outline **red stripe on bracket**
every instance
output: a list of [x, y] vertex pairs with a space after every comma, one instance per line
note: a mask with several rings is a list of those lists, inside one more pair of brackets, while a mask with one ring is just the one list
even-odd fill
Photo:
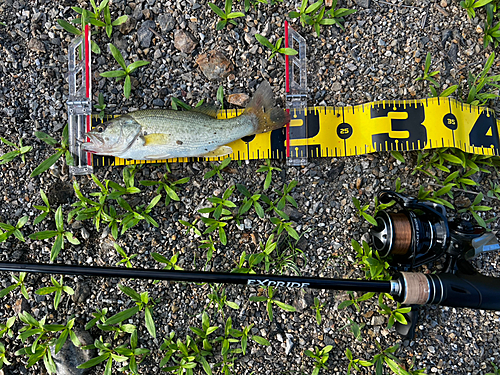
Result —
[[[289, 93], [289, 56], [285, 54], [285, 59], [286, 89], [286, 93]], [[290, 124], [289, 122], [286, 126], [286, 156], [290, 158]], [[285, 20], [285, 48], [289, 48], [288, 23], [289, 22]], [[290, 112], [289, 108], [287, 111]]]
[[[85, 61], [85, 70], [86, 74], [85, 79], [85, 84], [86, 98], [91, 99], [90, 94], [91, 96], [91, 85], [90, 68], [91, 70], [90, 63], [90, 35], [91, 37], [90, 30], [90, 26], [85, 24], [84, 37]], [[91, 129], [91, 116], [90, 114], [86, 116], [86, 129], [88, 133]], [[87, 153], [87, 165], [92, 165], [92, 158], [91, 153]], [[89, 139], [87, 136], [87, 142]]]

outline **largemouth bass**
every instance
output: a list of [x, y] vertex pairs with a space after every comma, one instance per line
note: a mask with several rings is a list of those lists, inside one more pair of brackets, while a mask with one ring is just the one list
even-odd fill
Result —
[[290, 121], [290, 116], [285, 110], [275, 107], [275, 103], [272, 90], [268, 82], [260, 85], [251, 101], [240, 116], [231, 119], [219, 120], [215, 118], [215, 111], [205, 107], [188, 111], [178, 111], [157, 109], [136, 111], [116, 118], [86, 134], [91, 142], [83, 142], [84, 150], [101, 155], [109, 155], [127, 159], [144, 160], [153, 160], [183, 157], [214, 157], [223, 156], [233, 152], [227, 144], [245, 136], [272, 131], [281, 128]]

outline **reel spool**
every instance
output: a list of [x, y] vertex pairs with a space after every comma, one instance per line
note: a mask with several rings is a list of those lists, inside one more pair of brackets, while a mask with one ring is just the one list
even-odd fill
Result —
[[403, 209], [395, 213], [380, 211], [375, 217], [377, 224], [370, 231], [374, 248], [376, 249], [381, 257], [392, 256], [393, 262], [409, 268], [415, 267], [433, 260], [443, 255], [450, 245], [450, 231], [445, 209], [442, 205], [431, 202], [421, 202], [417, 200], [392, 191], [386, 191], [381, 193], [379, 198], [382, 203], [388, 203], [392, 200], [396, 201]]

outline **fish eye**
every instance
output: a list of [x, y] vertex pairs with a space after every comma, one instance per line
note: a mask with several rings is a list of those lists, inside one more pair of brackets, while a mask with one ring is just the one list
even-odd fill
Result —
[[102, 133], [104, 131], [104, 127], [101, 125], [100, 125], [96, 127], [97, 132]]

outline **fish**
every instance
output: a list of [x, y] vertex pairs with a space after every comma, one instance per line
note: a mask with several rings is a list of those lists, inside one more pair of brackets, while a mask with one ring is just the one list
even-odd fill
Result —
[[163, 109], [153, 109], [141, 110], [122, 115], [86, 133], [88, 141], [82, 143], [83, 149], [91, 153], [118, 157], [126, 159], [143, 160], [155, 160], [188, 157], [218, 157], [227, 155], [232, 153], [232, 149], [227, 144], [246, 136], [273, 131], [281, 128], [290, 121], [290, 116], [287, 111], [276, 106], [272, 89], [267, 81], [259, 86], [251, 100], [240, 116], [228, 119], [216, 119], [217, 110], [212, 107], [203, 106], [187, 111], [178, 111]]

